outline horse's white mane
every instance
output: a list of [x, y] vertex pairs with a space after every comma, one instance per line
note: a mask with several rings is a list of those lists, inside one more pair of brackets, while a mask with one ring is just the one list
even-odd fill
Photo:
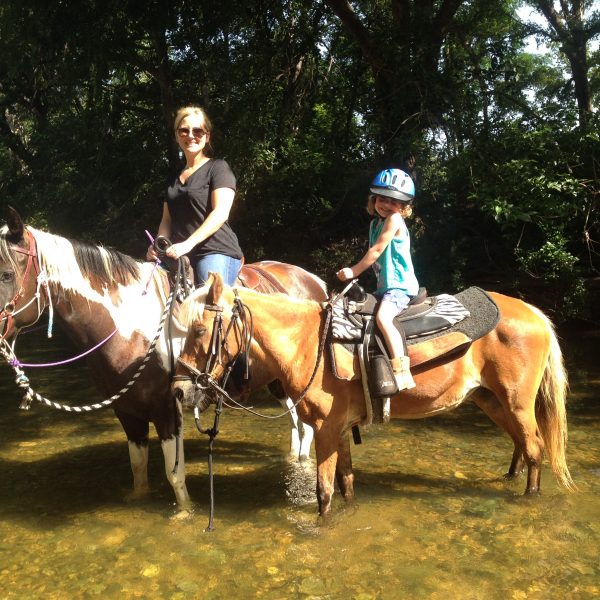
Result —
[[131, 258], [114, 251], [110, 251], [99, 245], [93, 246], [71, 241], [62, 237], [27, 226], [28, 230], [35, 239], [41, 268], [45, 269], [49, 283], [59, 284], [64, 291], [82, 292], [90, 287], [91, 279], [95, 278], [102, 284], [110, 287], [120, 284], [132, 282], [136, 279], [136, 274], [131, 272], [135, 261]]
[[45, 270], [49, 283], [60, 283], [61, 287], [66, 290], [79, 291], [90, 284], [85, 279], [76, 260], [72, 243], [68, 239], [35, 229], [28, 226], [27, 228], [36, 241], [40, 267]]

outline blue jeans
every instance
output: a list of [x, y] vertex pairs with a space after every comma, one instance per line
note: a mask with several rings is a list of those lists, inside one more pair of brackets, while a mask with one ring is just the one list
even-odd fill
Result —
[[208, 278], [209, 272], [216, 272], [222, 275], [224, 282], [228, 285], [232, 286], [235, 282], [242, 265], [241, 259], [236, 259], [225, 255], [217, 254], [212, 254], [199, 258], [194, 266], [194, 271], [196, 278], [196, 285], [203, 285]]

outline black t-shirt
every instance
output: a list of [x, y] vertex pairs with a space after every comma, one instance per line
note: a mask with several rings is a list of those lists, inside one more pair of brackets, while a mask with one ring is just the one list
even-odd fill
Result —
[[[169, 186], [167, 192], [167, 203], [171, 219], [171, 242], [176, 243], [184, 241], [204, 222], [208, 214], [212, 211], [211, 192], [219, 188], [230, 188], [236, 191], [236, 180], [234, 175], [226, 161], [219, 159], [210, 159], [189, 176], [185, 183], [181, 182], [178, 175]], [[190, 254], [190, 259], [195, 259], [212, 254], [223, 254], [240, 260], [243, 255], [236, 235], [226, 221], [213, 235], [194, 247]]]

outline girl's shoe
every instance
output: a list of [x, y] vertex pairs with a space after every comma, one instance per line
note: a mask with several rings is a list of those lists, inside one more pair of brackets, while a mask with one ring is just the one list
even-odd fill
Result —
[[393, 358], [391, 362], [397, 386], [399, 391], [416, 387], [416, 385], [410, 371], [410, 358], [406, 355], [401, 357]]

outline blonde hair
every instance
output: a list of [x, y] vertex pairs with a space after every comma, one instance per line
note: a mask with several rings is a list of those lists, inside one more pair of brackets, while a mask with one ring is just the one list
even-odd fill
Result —
[[[400, 204], [402, 208], [400, 213], [403, 218], [408, 218], [412, 216], [413, 210], [411, 204], [390, 198], [391, 200]], [[369, 194], [366, 209], [371, 216], [375, 216], [377, 214], [375, 210], [375, 198], [378, 196], [374, 194]]]
[[209, 134], [212, 130], [212, 124], [205, 111], [200, 107], [192, 105], [188, 106], [185, 106], [178, 109], [175, 115], [174, 122], [174, 132], [177, 136], [177, 131], [182, 121], [190, 115], [198, 115], [202, 117], [204, 130]]

